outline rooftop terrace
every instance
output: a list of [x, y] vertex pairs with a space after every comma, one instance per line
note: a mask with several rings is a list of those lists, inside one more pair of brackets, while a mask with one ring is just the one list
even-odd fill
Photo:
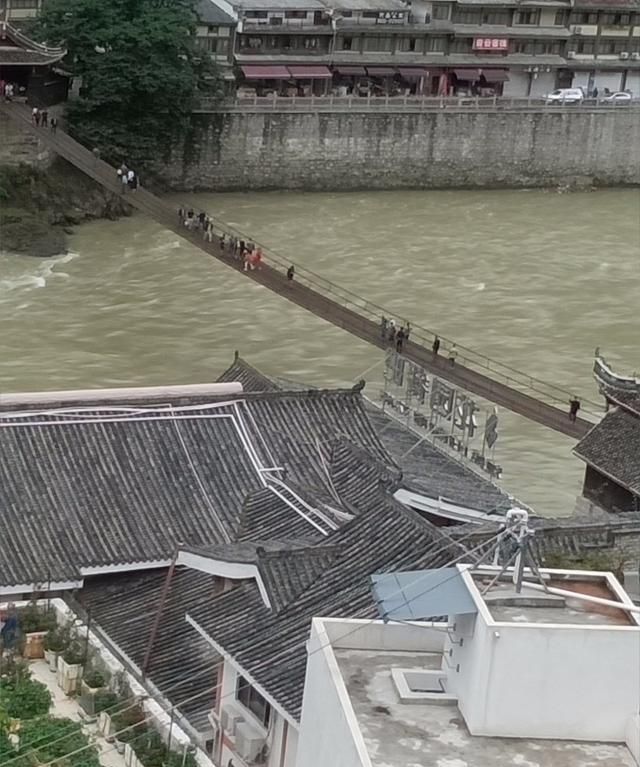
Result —
[[424, 670], [441, 668], [442, 654], [433, 652], [392, 652], [336, 648], [334, 652], [373, 767], [421, 767], [426, 764], [435, 767], [638, 767], [625, 745], [552, 740], [516, 739], [471, 736], [457, 706], [401, 702], [391, 675], [391, 668]]

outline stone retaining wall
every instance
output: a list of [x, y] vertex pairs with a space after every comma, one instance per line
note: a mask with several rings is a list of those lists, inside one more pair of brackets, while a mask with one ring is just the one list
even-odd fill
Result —
[[167, 180], [173, 188], [224, 190], [279, 189], [335, 190], [413, 188], [502, 187], [585, 185], [624, 185], [640, 183], [640, 110], [622, 107], [615, 111], [558, 109], [535, 112], [464, 112], [450, 111], [415, 113], [214, 113], [194, 115], [191, 133], [166, 166]]

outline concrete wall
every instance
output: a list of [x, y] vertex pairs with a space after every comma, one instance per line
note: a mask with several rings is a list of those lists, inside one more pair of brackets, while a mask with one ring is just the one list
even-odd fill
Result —
[[553, 186], [572, 184], [622, 185], [640, 183], [640, 119], [636, 109], [622, 108], [615, 112], [560, 107], [537, 112], [500, 112], [482, 113], [447, 110], [421, 113], [215, 113], [194, 115], [191, 133], [166, 167], [167, 182], [177, 189], [244, 190], [265, 189], [349, 190], [356, 189]]
[[48, 166], [54, 157], [41, 142], [27, 130], [22, 130], [19, 125], [0, 112], [0, 165], [16, 166], [22, 163], [39, 166], [44, 168]]
[[371, 762], [333, 652], [330, 639], [321, 619], [314, 619], [308, 646], [308, 656], [299, 743], [298, 742], [296, 767], [371, 767]]

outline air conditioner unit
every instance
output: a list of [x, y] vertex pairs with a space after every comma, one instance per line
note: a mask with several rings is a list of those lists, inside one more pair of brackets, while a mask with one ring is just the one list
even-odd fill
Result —
[[238, 726], [244, 722], [244, 718], [237, 710], [230, 706], [223, 708], [220, 718], [221, 728], [232, 738], [236, 736]]
[[572, 50], [567, 52], [567, 58], [570, 59], [575, 59], [577, 54], [575, 53], [577, 52]]
[[630, 55], [629, 52], [623, 51], [624, 52], [620, 52], [619, 57], [621, 60], [625, 60], [629, 58]]
[[242, 759], [251, 764], [259, 764], [265, 745], [265, 738], [251, 726], [246, 723], [242, 723], [237, 726], [235, 741], [235, 750]]
[[640, 52], [633, 52], [631, 55], [631, 59], [636, 61], [640, 60]]

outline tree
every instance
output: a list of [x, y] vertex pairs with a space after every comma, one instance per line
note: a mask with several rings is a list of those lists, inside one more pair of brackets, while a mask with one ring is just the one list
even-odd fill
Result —
[[150, 171], [185, 133], [195, 101], [200, 94], [217, 96], [220, 87], [211, 58], [200, 55], [195, 44], [196, 14], [194, 8], [196, 0], [46, 0], [38, 25], [39, 37], [50, 44], [63, 45], [68, 49], [67, 66], [81, 81], [80, 97], [68, 103], [67, 118], [70, 132], [86, 146], [100, 148], [102, 156], [118, 164], [123, 160]]

